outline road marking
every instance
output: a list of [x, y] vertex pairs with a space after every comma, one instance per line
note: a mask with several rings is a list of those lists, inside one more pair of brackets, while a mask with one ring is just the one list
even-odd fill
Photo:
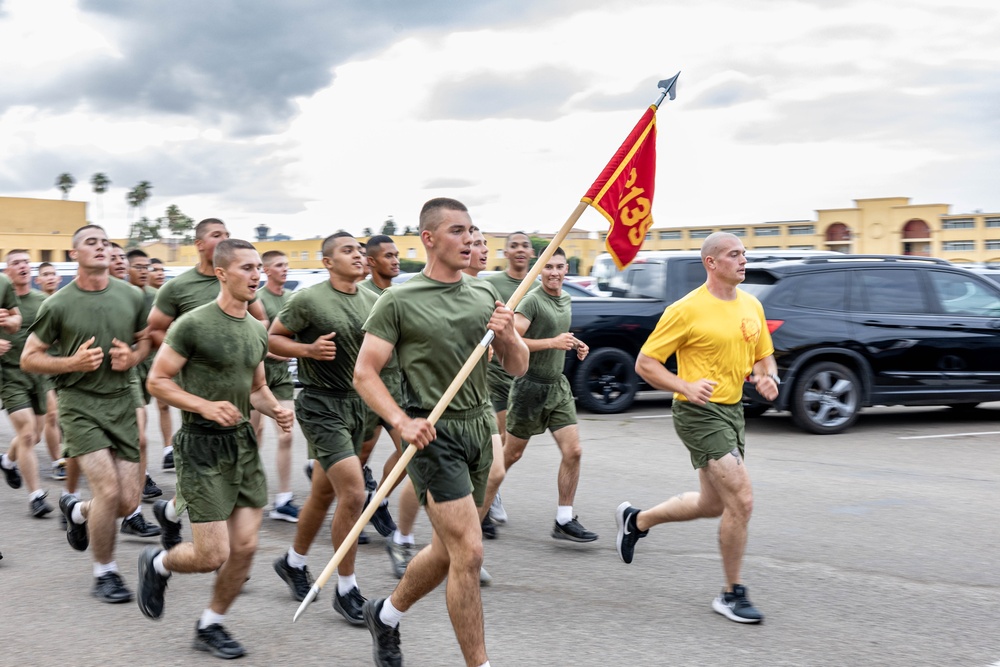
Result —
[[[1000, 434], [1000, 431], [990, 431], [988, 432], [971, 432], [963, 433], [943, 434], [919, 436], [913, 436], [899, 437], [898, 439], [906, 440], [921, 439], [935, 439], [942, 438], [965, 437], [971, 436], [994, 435]], [[1000, 662], [997, 662], [993, 667], [1000, 667]]]
[[642, 415], [630, 417], [633, 419], [649, 419], [668, 418], [672, 418], [672, 414], [668, 414], [664, 415]]

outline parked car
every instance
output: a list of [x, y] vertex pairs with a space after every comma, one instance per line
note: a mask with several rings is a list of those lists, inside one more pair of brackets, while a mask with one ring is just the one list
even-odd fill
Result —
[[[840, 256], [748, 266], [742, 288], [758, 297], [763, 304], [782, 382], [774, 408], [789, 411], [794, 422], [807, 431], [819, 434], [840, 433], [855, 423], [863, 407], [878, 405], [947, 405], [964, 410], [983, 402], [1000, 400], [1000, 287], [977, 273], [938, 259], [895, 256]], [[745, 385], [745, 410], [760, 413], [768, 406], [750, 384]]]

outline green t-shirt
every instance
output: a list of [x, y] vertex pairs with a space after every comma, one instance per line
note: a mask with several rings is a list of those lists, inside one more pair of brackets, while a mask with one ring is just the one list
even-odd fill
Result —
[[[543, 288], [530, 291], [519, 304], [515, 311], [531, 322], [523, 337], [531, 339], [543, 339], [552, 338], [569, 331], [571, 320], [571, 297], [564, 291], [558, 297], [548, 294]], [[530, 353], [528, 373], [534, 377], [547, 380], [556, 380], [561, 374], [566, 360], [566, 351], [557, 349], [548, 349]]]
[[165, 315], [175, 319], [196, 308], [215, 300], [218, 296], [220, 289], [218, 280], [214, 273], [210, 275], [202, 274], [194, 267], [169, 280], [156, 292], [155, 307]]
[[[494, 286], [499, 296], [499, 300], [507, 303], [522, 282], [522, 279], [516, 279], [509, 276], [506, 271], [487, 276], [481, 279]], [[512, 376], [504, 370], [497, 357], [494, 356], [489, 369], [489, 373], [502, 382], [508, 385], [512, 379]], [[529, 289], [528, 295], [541, 284], [536, 281]]]
[[385, 290], [376, 285], [374, 281], [369, 278], [361, 282], [359, 286], [362, 286], [370, 290], [378, 296], [380, 296]]
[[[442, 283], [420, 274], [385, 292], [378, 300], [365, 326], [367, 332], [394, 345], [401, 369], [406, 394], [404, 407], [431, 411], [486, 333], [488, 323], [499, 297], [495, 288], [487, 282], [468, 276], [455, 283]], [[486, 357], [485, 353], [448, 407], [452, 410], [467, 410], [488, 406], [489, 400], [486, 379]]]
[[19, 297], [19, 311], [22, 317], [21, 329], [16, 333], [12, 334], [0, 329], [0, 339], [11, 341], [11, 348], [0, 357], [0, 364], [7, 366], [19, 367], [21, 354], [31, 326], [34, 322], [41, 305], [46, 299], [46, 295], [37, 289], [30, 289], [26, 295]]
[[[261, 302], [265, 310], [269, 322], [273, 322], [277, 317], [283, 308], [292, 297], [293, 292], [284, 289], [281, 295], [276, 295], [264, 287], [263, 289], [258, 290], [257, 295]], [[268, 367], [277, 368], [287, 367], [288, 362], [270, 358], [266, 358], [265, 363]]]
[[72, 356], [81, 345], [92, 337], [97, 337], [91, 348], [100, 347], [104, 353], [103, 364], [96, 371], [68, 373], [52, 376], [57, 389], [71, 388], [99, 395], [112, 396], [129, 391], [128, 385], [130, 373], [113, 371], [109, 352], [113, 338], [131, 345], [135, 342], [135, 333], [145, 329], [148, 314], [142, 293], [130, 284], [111, 276], [107, 288], [97, 291], [86, 291], [79, 288], [75, 280], [44, 301], [29, 331], [47, 345], [58, 345], [62, 356]]
[[369, 290], [357, 289], [353, 294], [337, 291], [328, 280], [298, 291], [279, 313], [278, 318], [286, 328], [296, 334], [296, 340], [309, 345], [321, 336], [335, 331], [336, 357], [331, 361], [322, 361], [309, 358], [299, 358], [298, 373], [303, 386], [354, 394], [353, 379], [354, 367], [364, 334], [362, 327], [378, 298]]
[[[400, 380], [400, 370], [397, 356], [394, 352], [389, 360], [380, 372], [380, 376], [392, 393], [399, 384]], [[360, 285], [366, 287], [378, 296], [381, 296], [386, 290], [379, 287], [370, 279], [362, 282]]]
[[[177, 378], [178, 383], [185, 391], [211, 401], [228, 401], [238, 408], [245, 419], [249, 419], [251, 390], [254, 372], [267, 353], [267, 332], [261, 323], [247, 313], [242, 319], [228, 315], [214, 301], [197, 308], [178, 320], [169, 328], [164, 343], [187, 360]], [[182, 411], [182, 422], [208, 428], [219, 428], [218, 423], [206, 419], [199, 414]]]

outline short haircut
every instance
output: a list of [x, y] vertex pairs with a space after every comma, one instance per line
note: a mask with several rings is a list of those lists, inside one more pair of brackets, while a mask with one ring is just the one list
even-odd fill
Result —
[[43, 262], [38, 265], [37, 269], [39, 273], [44, 269], [49, 268], [53, 268], [54, 271], [55, 269], [54, 265], [50, 262]]
[[144, 251], [140, 249], [133, 249], [126, 253], [127, 259], [131, 262], [134, 258], [139, 257], [144, 257], [148, 258], [148, 254]]
[[505, 246], [509, 244], [511, 240], [514, 236], [525, 236], [528, 240], [530, 245], [530, 236], [526, 232], [520, 231], [515, 231], [508, 234], [505, 240]]
[[216, 268], [228, 268], [232, 262], [237, 250], [257, 250], [250, 242], [240, 239], [226, 239], [219, 242], [214, 251], [213, 258], [213, 266]]
[[116, 242], [111, 241], [110, 245], [114, 248], [120, 250], [124, 250], [124, 249], [121, 245]]
[[344, 231], [339, 231], [323, 239], [321, 247], [323, 257], [332, 257], [334, 249], [336, 245], [336, 240], [340, 238], [354, 238], [351, 233]]
[[379, 252], [381, 245], [394, 243], [393, 239], [387, 235], [377, 235], [372, 237], [366, 242], [365, 247], [366, 253], [369, 255]]
[[278, 250], [270, 250], [261, 255], [262, 262], [266, 265], [282, 257], [287, 257], [286, 253], [282, 251]]
[[77, 229], [74, 233], [72, 239], [72, 245], [75, 249], [78, 244], [83, 233], [90, 229], [96, 229], [106, 233], [103, 227], [95, 224], [88, 224]]
[[28, 254], [30, 259], [30, 253], [28, 249], [23, 249], [17, 248], [19, 249], [12, 249], [6, 253], [6, 257], [9, 261], [10, 256], [16, 254]]
[[556, 250], [552, 253], [552, 257], [558, 256], [562, 256], [565, 260], [566, 258], [566, 254], [562, 247], [561, 246], [556, 248]]
[[151, 258], [150, 260], [151, 264], [163, 264], [162, 260], [158, 258]]
[[701, 249], [701, 257], [703, 261], [709, 257], [716, 257], [720, 251], [724, 243], [734, 239], [739, 241], [739, 237], [727, 232], [714, 232], [704, 239]]
[[202, 240], [206, 233], [206, 228], [212, 225], [220, 225], [225, 226], [225, 224], [222, 220], [215, 218], [206, 218], [197, 223], [195, 227], [195, 240]]
[[434, 231], [441, 222], [441, 216], [440, 211], [445, 210], [449, 210], [463, 212], [468, 212], [467, 206], [454, 199], [440, 197], [432, 199], [426, 202], [421, 209], [418, 228], [420, 232], [427, 230]]

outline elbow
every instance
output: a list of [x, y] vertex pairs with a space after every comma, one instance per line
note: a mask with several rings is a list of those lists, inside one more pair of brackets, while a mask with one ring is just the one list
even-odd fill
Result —
[[648, 373], [647, 366], [650, 360], [650, 358], [641, 353], [637, 357], [634, 369], [637, 375], [645, 381], [648, 381]]

